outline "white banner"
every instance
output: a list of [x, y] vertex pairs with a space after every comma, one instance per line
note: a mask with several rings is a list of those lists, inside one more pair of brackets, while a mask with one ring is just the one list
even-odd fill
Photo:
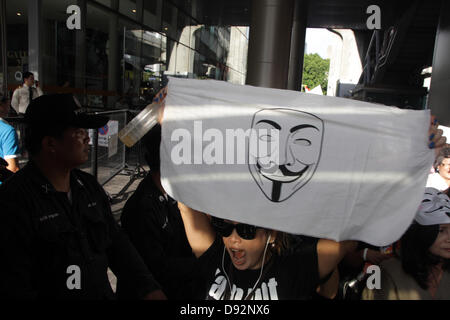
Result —
[[292, 233], [336, 240], [359, 240], [380, 246], [387, 245], [398, 239], [409, 226], [422, 199], [428, 172], [435, 155], [427, 146], [430, 112], [406, 110], [347, 99], [313, 95], [292, 91], [243, 86], [212, 80], [193, 80], [170, 78], [162, 131], [161, 156], [161, 172], [163, 188], [174, 198], [197, 210], [227, 219]]

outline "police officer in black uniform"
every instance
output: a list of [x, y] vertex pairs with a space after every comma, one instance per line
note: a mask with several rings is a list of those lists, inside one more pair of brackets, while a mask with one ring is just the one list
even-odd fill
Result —
[[0, 297], [18, 299], [116, 299], [108, 279], [107, 268], [111, 269], [117, 277], [131, 288], [136, 299], [165, 299], [164, 294], [124, 232], [117, 225], [112, 215], [108, 199], [103, 189], [92, 176], [75, 168], [88, 161], [89, 137], [85, 128], [96, 129], [105, 125], [109, 119], [104, 117], [91, 115], [81, 112], [80, 106], [72, 95], [58, 95], [40, 96], [30, 104], [25, 115], [27, 126], [25, 133], [25, 144], [30, 156], [29, 163], [0, 187], [0, 285]]
[[[177, 202], [167, 194], [161, 184], [160, 175], [160, 158], [161, 126], [158, 124], [142, 138], [146, 151], [145, 158], [150, 168], [150, 172], [139, 185], [137, 189], [124, 206], [121, 221], [123, 228], [158, 282], [169, 299], [179, 300], [184, 299], [205, 299], [199, 294], [205, 291], [197, 286], [203, 282], [199, 280], [201, 276], [197, 264], [197, 260], [193, 254], [185, 233], [183, 222], [179, 211]], [[123, 283], [119, 279], [118, 284], [118, 292], [121, 297], [124, 287]]]

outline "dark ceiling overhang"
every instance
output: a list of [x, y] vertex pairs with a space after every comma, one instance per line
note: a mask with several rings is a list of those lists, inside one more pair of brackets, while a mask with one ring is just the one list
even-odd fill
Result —
[[[398, 10], [401, 10], [411, 2], [410, 1], [378, 0], [295, 0], [303, 3], [305, 8], [308, 12], [307, 19], [307, 27], [312, 28], [341, 28], [359, 30], [367, 30], [366, 22], [370, 14], [365, 13], [370, 5], [378, 5], [381, 10], [382, 25], [390, 25]], [[201, 0], [202, 16], [201, 15], [202, 23], [207, 25], [236, 26], [250, 26], [251, 12], [252, 0]]]

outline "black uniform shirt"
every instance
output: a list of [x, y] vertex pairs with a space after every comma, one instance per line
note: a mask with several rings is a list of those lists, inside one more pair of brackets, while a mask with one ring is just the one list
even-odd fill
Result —
[[[124, 207], [121, 219], [122, 226], [129, 236], [132, 242], [157, 280], [161, 285], [169, 299], [189, 299], [196, 298], [197, 286], [200, 282], [198, 278], [200, 275], [196, 266], [196, 259], [188, 242], [183, 223], [176, 201], [170, 197], [166, 198], [154, 183], [150, 174], [140, 184], [135, 192]], [[117, 288], [121, 288], [120, 281]]]
[[67, 193], [57, 192], [31, 161], [30, 163], [0, 187], [0, 206], [1, 210], [0, 239], [0, 296], [12, 298], [89, 299], [115, 299], [107, 274], [107, 270], [109, 266], [117, 277], [136, 289], [136, 297], [141, 297], [159, 287], [125, 234], [117, 225], [112, 215], [108, 199], [102, 188], [92, 176], [79, 170], [72, 170], [70, 179], [71, 191], [71, 202]]

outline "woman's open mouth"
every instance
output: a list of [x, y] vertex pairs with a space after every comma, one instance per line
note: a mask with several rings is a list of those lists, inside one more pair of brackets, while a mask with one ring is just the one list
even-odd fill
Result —
[[233, 264], [237, 266], [243, 265], [245, 262], [245, 255], [246, 255], [244, 250], [234, 249], [230, 248], [229, 251]]

